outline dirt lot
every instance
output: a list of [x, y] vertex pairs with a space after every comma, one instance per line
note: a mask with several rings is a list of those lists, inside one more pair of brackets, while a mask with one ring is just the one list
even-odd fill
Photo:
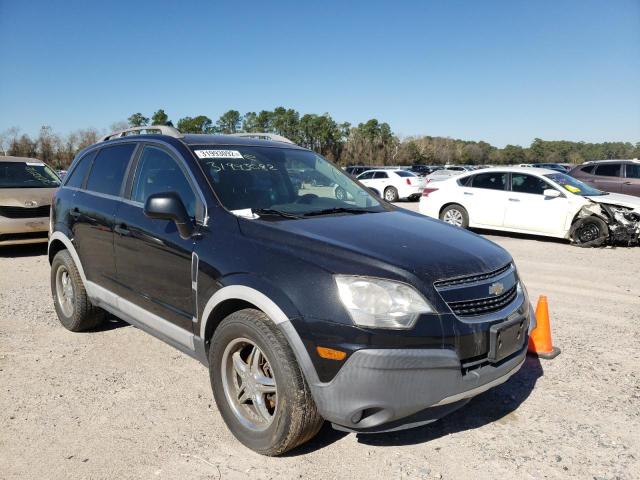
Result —
[[507, 383], [476, 398], [467, 407], [430, 426], [399, 433], [364, 436], [336, 432], [326, 425], [315, 440], [284, 458], [264, 458], [245, 449], [228, 432], [212, 399], [207, 372], [201, 365], [145, 333], [114, 319], [108, 327], [93, 333], [73, 334], [60, 327], [52, 306], [48, 281], [49, 268], [43, 247], [12, 248], [0, 251], [0, 478], [94, 478], [256, 478], [434, 478], [457, 479], [533, 478], [640, 479], [640, 284], [640, 249], [585, 250], [554, 241], [491, 235], [492, 239], [512, 252], [532, 297], [545, 293], [549, 298], [555, 342], [564, 352], [552, 362], [529, 358], [522, 370]]

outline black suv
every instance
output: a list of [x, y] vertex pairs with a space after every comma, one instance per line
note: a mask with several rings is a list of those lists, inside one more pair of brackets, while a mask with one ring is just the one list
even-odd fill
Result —
[[[208, 365], [215, 400], [227, 425], [243, 444], [265, 455], [278, 455], [312, 438], [326, 419], [337, 429], [358, 432], [390, 431], [431, 422], [467, 403], [471, 397], [505, 381], [523, 364], [529, 331], [534, 321], [527, 295], [508, 252], [475, 234], [385, 203], [318, 154], [290, 143], [235, 136], [185, 135], [165, 126], [145, 135], [135, 130], [114, 134], [80, 152], [53, 201], [49, 250], [52, 292], [59, 321], [73, 332], [97, 327], [108, 311]], [[290, 172], [311, 170], [328, 179], [315, 187], [290, 181]], [[337, 185], [345, 190], [351, 200], [338, 200], [333, 192]]]

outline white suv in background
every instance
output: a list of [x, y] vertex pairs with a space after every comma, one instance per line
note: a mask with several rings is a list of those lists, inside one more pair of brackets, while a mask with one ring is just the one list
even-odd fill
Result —
[[392, 202], [402, 199], [407, 199], [414, 200], [419, 198], [424, 187], [425, 180], [409, 171], [399, 170], [373, 169], [358, 175], [357, 180], [369, 188], [374, 190], [387, 201]]

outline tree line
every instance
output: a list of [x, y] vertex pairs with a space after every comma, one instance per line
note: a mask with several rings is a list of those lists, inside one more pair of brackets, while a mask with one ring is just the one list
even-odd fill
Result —
[[[213, 133], [262, 132], [275, 133], [286, 137], [298, 144], [311, 149], [341, 165], [356, 165], [469, 164], [473, 165], [534, 163], [549, 162], [578, 164], [588, 160], [640, 157], [640, 142], [611, 142], [593, 143], [566, 141], [547, 141], [537, 138], [527, 147], [512, 145], [499, 148], [483, 141], [473, 141], [432, 136], [414, 136], [401, 138], [393, 132], [389, 124], [373, 119], [354, 125], [348, 122], [337, 122], [328, 114], [301, 114], [294, 109], [279, 107], [274, 109], [242, 114], [236, 110], [230, 110], [221, 115], [215, 122], [206, 115], [188, 116], [179, 119], [174, 123], [161, 108], [148, 117], [139, 112], [132, 114], [127, 120], [111, 124], [111, 131], [138, 126], [168, 125], [174, 126], [183, 133]], [[56, 134], [49, 126], [42, 126], [38, 135], [34, 138], [14, 127], [0, 133], [0, 150], [7, 155], [38, 158], [58, 168], [66, 168], [81, 149], [96, 142], [103, 133], [93, 128], [81, 129], [65, 135]]]

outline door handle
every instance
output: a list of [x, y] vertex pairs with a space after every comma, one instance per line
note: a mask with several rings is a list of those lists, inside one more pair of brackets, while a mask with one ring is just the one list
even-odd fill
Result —
[[626, 181], [622, 183], [625, 185], [630, 185], [632, 184], [631, 181]]
[[520, 202], [520, 200], [516, 198], [509, 198], [509, 201], [516, 202]]
[[114, 231], [120, 235], [125, 236], [129, 236], [130, 234], [130, 230], [128, 230], [126, 225], [124, 224], [119, 224], [114, 227]]
[[78, 219], [81, 215], [81, 214], [78, 208], [76, 207], [69, 212], [70, 216], [74, 218], [74, 219]]
[[469, 192], [463, 192], [465, 196], [466, 195], [473, 196], [473, 193]]

